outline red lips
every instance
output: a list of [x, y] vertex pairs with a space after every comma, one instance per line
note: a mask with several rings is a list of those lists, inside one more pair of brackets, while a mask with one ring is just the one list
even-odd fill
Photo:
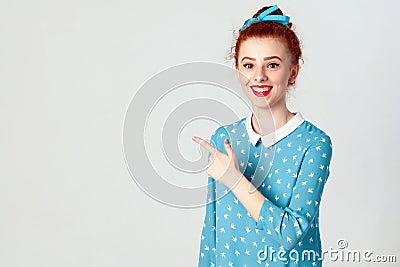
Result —
[[[253, 93], [258, 97], [263, 97], [268, 96], [272, 89], [272, 86], [264, 85], [253, 85], [249, 87], [251, 88]], [[260, 92], [255, 90], [256, 88], [259, 89], [266, 89], [268, 88], [269, 90], [264, 92]]]

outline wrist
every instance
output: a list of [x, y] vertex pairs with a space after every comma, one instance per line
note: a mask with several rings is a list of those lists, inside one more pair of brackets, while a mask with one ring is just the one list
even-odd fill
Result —
[[240, 172], [239, 172], [234, 176], [236, 177], [235, 182], [231, 190], [236, 196], [238, 193], [239, 192], [243, 192], [247, 190], [249, 185], [249, 182], [244, 175]]

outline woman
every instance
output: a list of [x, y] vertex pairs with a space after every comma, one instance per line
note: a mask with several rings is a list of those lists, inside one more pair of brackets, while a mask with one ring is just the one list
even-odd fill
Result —
[[329, 166], [332, 154], [331, 138], [323, 131], [302, 117], [302, 113], [289, 111], [286, 104], [286, 94], [295, 81], [299, 72], [299, 65], [302, 55], [299, 41], [296, 35], [291, 29], [292, 24], [277, 6], [261, 8], [251, 19], [247, 20], [239, 32], [233, 54], [239, 81], [252, 106], [252, 114], [230, 125], [219, 127], [211, 137], [211, 144], [197, 136], [192, 139], [207, 149], [211, 156], [207, 171], [209, 177], [208, 200], [200, 244], [199, 266], [322, 266], [321, 243], [319, 228], [319, 207], [324, 186], [330, 173]]

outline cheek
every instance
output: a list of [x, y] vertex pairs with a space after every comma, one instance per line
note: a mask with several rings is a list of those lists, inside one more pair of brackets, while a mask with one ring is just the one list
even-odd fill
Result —
[[240, 83], [243, 86], [247, 86], [245, 85], [249, 84], [251, 78], [251, 74], [244, 72], [240, 72], [239, 75], [238, 79]]
[[271, 80], [273, 80], [278, 83], [286, 85], [287, 84], [290, 77], [290, 73], [288, 72], [276, 72], [270, 75]]
[[243, 86], [247, 86], [250, 82], [250, 78], [248, 77], [242, 76], [241, 79], [241, 85]]

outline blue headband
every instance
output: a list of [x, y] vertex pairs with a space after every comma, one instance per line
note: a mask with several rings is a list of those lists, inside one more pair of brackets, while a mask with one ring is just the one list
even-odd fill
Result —
[[268, 15], [278, 9], [278, 5], [274, 5], [263, 12], [258, 16], [255, 18], [251, 18], [246, 20], [244, 24], [239, 30], [239, 32], [240, 32], [252, 24], [252, 23], [264, 21], [273, 21], [286, 25], [289, 23], [290, 18], [289, 16], [281, 15]]

